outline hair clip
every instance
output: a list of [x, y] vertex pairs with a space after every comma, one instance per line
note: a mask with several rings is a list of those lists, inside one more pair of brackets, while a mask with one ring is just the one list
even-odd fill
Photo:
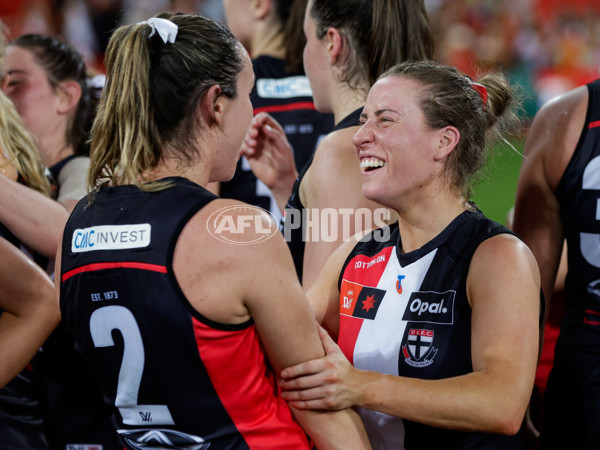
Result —
[[174, 43], [178, 32], [178, 26], [168, 19], [152, 17], [146, 21], [138, 22], [137, 25], [141, 25], [145, 24], [149, 25], [153, 29], [149, 35], [150, 39], [157, 31], [160, 36], [165, 44], [170, 43]]
[[486, 107], [488, 98], [488, 95], [486, 87], [482, 84], [471, 81], [470, 80], [470, 84], [472, 88], [478, 92], [483, 102], [484, 108]]

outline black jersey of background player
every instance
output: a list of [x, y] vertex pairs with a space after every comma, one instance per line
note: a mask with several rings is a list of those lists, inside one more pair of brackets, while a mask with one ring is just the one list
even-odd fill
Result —
[[587, 85], [589, 95], [586, 119], [573, 154], [555, 191], [560, 208], [561, 220], [568, 251], [568, 269], [565, 285], [565, 314], [560, 326], [560, 332], [556, 344], [553, 366], [549, 376], [542, 414], [542, 425], [539, 444], [539, 449], [570, 448], [597, 448], [599, 440], [598, 427], [600, 412], [598, 393], [598, 350], [600, 343], [600, 221], [600, 125], [600, 80]]
[[[309, 82], [306, 76], [300, 72], [288, 73], [285, 68], [286, 62], [281, 59], [266, 55], [252, 59], [256, 82], [250, 96], [255, 115], [261, 112], [266, 112], [273, 116], [283, 127], [287, 138], [293, 149], [297, 170], [301, 171], [311, 157], [320, 138], [329, 132], [333, 125], [333, 115], [320, 113], [315, 109]], [[237, 165], [234, 177], [228, 182], [221, 183], [220, 196], [224, 198], [234, 198], [270, 211], [278, 217], [280, 216], [276, 203], [269, 189], [254, 176], [246, 159], [241, 158]]]
[[568, 250], [568, 272], [565, 285], [566, 293], [567, 309], [574, 305], [596, 311], [589, 319], [600, 323], [600, 79], [588, 85], [589, 101], [585, 125], [573, 155], [556, 190], [556, 196], [560, 204], [563, 228]]
[[[303, 217], [305, 207], [302, 203], [300, 197], [300, 184], [306, 172], [312, 163], [313, 154], [310, 159], [299, 174], [285, 208], [284, 214], [280, 222], [280, 228], [284, 234], [285, 239], [291, 252], [298, 277], [301, 282], [302, 280], [305, 245], [304, 229], [303, 227], [304, 221]], [[339, 130], [358, 125], [361, 111], [362, 113], [362, 107], [354, 111], [344, 118], [330, 130], [330, 133]]]
[[61, 312], [67, 330], [74, 335], [76, 349], [84, 356], [92, 374], [101, 386], [106, 401], [114, 407], [113, 421], [125, 447], [130, 449], [153, 448], [235, 449], [252, 448], [308, 448], [308, 438], [292, 417], [289, 407], [278, 393], [276, 380], [267, 360], [253, 321], [235, 325], [214, 323], [194, 310], [179, 287], [172, 268], [174, 249], [181, 231], [193, 215], [216, 197], [195, 183], [178, 177], [164, 179], [174, 184], [167, 189], [156, 192], [143, 192], [134, 186], [102, 187], [89, 206], [85, 198], [78, 204], [66, 225], [62, 248], [61, 287]]
[[[407, 377], [425, 379], [439, 379], [462, 375], [473, 371], [471, 356], [471, 308], [466, 295], [466, 280], [472, 257], [478, 245], [486, 239], [501, 233], [511, 233], [508, 229], [486, 218], [478, 211], [466, 211], [461, 214], [441, 233], [422, 247], [409, 253], [400, 253], [401, 243], [397, 223], [380, 230], [376, 230], [358, 243], [345, 262], [340, 278], [340, 329], [338, 342], [345, 355], [356, 368]], [[520, 449], [519, 435], [510, 437], [484, 433], [469, 433], [426, 426], [374, 411], [361, 409], [360, 413], [375, 448], [463, 449], [472, 448], [501, 449]], [[381, 230], [387, 230], [390, 236], [384, 236]]]

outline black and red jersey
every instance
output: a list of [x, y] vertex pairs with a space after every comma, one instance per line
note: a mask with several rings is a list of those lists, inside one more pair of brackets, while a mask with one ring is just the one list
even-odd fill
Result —
[[[333, 126], [333, 115], [321, 113], [316, 110], [312, 96], [312, 92], [308, 79], [304, 73], [287, 71], [285, 60], [266, 55], [262, 55], [252, 60], [256, 81], [250, 97], [254, 113], [267, 112], [280, 123], [293, 150], [296, 167], [300, 172], [311, 157], [319, 141]], [[231, 181], [220, 183], [220, 197], [233, 198], [269, 210], [277, 217], [281, 215], [274, 198], [267, 186], [255, 177], [247, 160], [243, 156], [238, 162], [234, 176]]]
[[[293, 418], [290, 409], [279, 394], [277, 384], [253, 322], [234, 325], [213, 322], [195, 311], [183, 294], [174, 275], [172, 266], [174, 249], [181, 231], [190, 218], [216, 197], [191, 181], [178, 177], [167, 179], [174, 185], [159, 192], [143, 192], [134, 186], [102, 187], [90, 205], [86, 198], [78, 204], [66, 226], [62, 248], [60, 303], [66, 328], [74, 336], [76, 349], [83, 355], [91, 372], [101, 387], [106, 401], [114, 407], [113, 421], [124, 446], [129, 449], [148, 448], [240, 449], [245, 448], [309, 448], [308, 438]], [[208, 254], [197, 258], [211, 258]]]
[[565, 286], [568, 309], [573, 305], [595, 311], [588, 320], [600, 322], [600, 79], [588, 85], [589, 97], [586, 121], [574, 153], [560, 181], [555, 193], [560, 205], [561, 218], [568, 249], [568, 273]]
[[554, 358], [545, 395], [539, 449], [568, 448], [595, 449], [600, 441], [600, 381], [598, 377], [600, 338], [600, 79], [588, 84], [588, 103], [586, 117], [577, 145], [554, 194], [559, 202], [563, 233], [567, 243], [568, 269], [565, 284], [565, 310], [556, 344]]

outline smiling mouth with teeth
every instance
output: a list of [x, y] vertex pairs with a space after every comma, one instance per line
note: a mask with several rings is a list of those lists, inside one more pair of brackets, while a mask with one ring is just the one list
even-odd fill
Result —
[[368, 171], [376, 169], [385, 166], [385, 162], [381, 160], [373, 158], [368, 158], [370, 159], [363, 159], [360, 164], [360, 168], [363, 170]]

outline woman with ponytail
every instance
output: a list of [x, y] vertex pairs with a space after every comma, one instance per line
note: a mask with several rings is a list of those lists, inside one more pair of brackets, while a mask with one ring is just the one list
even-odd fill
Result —
[[253, 114], [249, 95], [255, 80], [248, 53], [226, 28], [203, 16], [164, 13], [143, 22], [118, 28], [112, 35], [106, 53], [107, 82], [92, 131], [89, 196], [78, 203], [67, 223], [57, 261], [57, 280], [63, 321], [113, 411], [113, 422], [123, 448], [249, 448], [264, 449], [295, 448], [369, 448], [366, 433], [354, 410], [330, 413], [291, 410], [278, 391], [276, 374], [292, 361], [301, 362], [323, 354], [314, 317], [295, 275], [284, 241], [269, 218], [237, 200], [220, 199], [205, 189], [209, 182], [226, 181], [233, 176], [246, 130]]
[[542, 304], [539, 269], [531, 251], [512, 231], [486, 218], [470, 200], [471, 188], [486, 161], [488, 145], [520, 129], [511, 87], [500, 73], [488, 73], [475, 82], [453, 68], [428, 62], [402, 63], [385, 72], [371, 88], [353, 141], [360, 164], [363, 196], [395, 211], [399, 222], [367, 234], [358, 242], [351, 238], [334, 252], [308, 295], [318, 320], [324, 327], [321, 334], [327, 357], [283, 370], [284, 397], [295, 408], [323, 410], [357, 407], [375, 449], [524, 449], [519, 432], [532, 391], [537, 361]]
[[[333, 115], [316, 112], [309, 82], [304, 72], [302, 54], [306, 40], [302, 29], [307, 0], [224, 0], [223, 5], [227, 24], [231, 31], [250, 53], [256, 80], [251, 96], [254, 113], [268, 112], [282, 127], [293, 151], [295, 167], [301, 169], [311, 157], [319, 140], [333, 127]], [[253, 173], [246, 159], [241, 157], [233, 179], [217, 186], [220, 197], [237, 199], [269, 210], [276, 218], [281, 218], [281, 212], [271, 192]]]
[[[297, 272], [306, 290], [311, 286], [327, 258], [340, 243], [362, 229], [391, 220], [391, 214], [379, 205], [363, 197], [360, 192], [360, 172], [353, 149], [352, 138], [358, 127], [359, 116], [371, 85], [385, 70], [402, 61], [431, 59], [433, 55], [433, 39], [423, 0], [309, 0], [305, 15], [304, 30], [307, 41], [304, 51], [304, 65], [313, 93], [316, 109], [322, 112], [333, 113], [335, 126], [318, 146], [311, 160], [303, 169], [294, 184], [295, 172], [285, 169], [290, 167], [289, 150], [279, 126], [267, 115], [259, 115], [254, 118], [246, 140], [245, 151], [256, 175], [270, 187], [281, 208], [285, 207], [283, 230], [293, 256]], [[333, 213], [333, 217], [326, 217], [321, 213], [326, 210]], [[307, 223], [315, 224], [309, 231]]]

